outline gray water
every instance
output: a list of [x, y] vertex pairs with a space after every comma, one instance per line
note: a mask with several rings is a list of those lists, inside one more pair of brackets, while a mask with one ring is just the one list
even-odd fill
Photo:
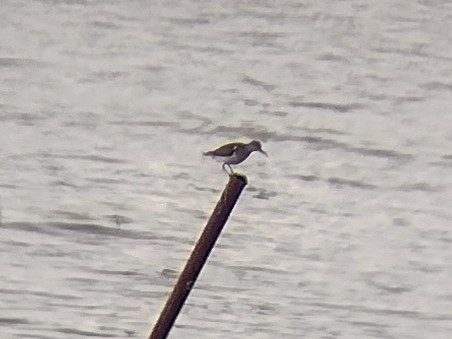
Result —
[[170, 338], [452, 338], [452, 113], [452, 3], [448, 1], [161, 1], [6, 0], [1, 3], [0, 64], [0, 338], [144, 338], [153, 326], [179, 273], [228, 179], [217, 162], [201, 157], [202, 152], [231, 141], [260, 139], [270, 157], [254, 154], [236, 169], [248, 176], [249, 183], [172, 331]]

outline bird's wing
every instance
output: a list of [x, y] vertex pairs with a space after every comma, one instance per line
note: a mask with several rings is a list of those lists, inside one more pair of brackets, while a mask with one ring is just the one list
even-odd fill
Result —
[[230, 143], [222, 146], [212, 151], [206, 152], [205, 151], [204, 155], [221, 156], [231, 156], [236, 149], [238, 149], [236, 148], [245, 144], [240, 142], [236, 142], [234, 143]]

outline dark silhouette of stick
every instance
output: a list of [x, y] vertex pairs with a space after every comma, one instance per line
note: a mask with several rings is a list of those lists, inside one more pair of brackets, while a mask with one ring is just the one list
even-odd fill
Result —
[[194, 284], [219, 236], [230, 214], [247, 182], [246, 176], [234, 173], [229, 176], [229, 180], [211, 216], [208, 221], [185, 266], [179, 277], [177, 282], [162, 311], [148, 339], [163, 339], [167, 337]]

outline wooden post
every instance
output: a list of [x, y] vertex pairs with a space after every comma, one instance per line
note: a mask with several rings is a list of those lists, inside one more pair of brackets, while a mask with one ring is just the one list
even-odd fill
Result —
[[203, 267], [230, 214], [247, 182], [246, 176], [234, 173], [229, 176], [229, 180], [215, 208], [204, 229], [175, 285], [173, 290], [166, 303], [148, 339], [166, 339], [189, 294], [195, 283], [197, 278]]

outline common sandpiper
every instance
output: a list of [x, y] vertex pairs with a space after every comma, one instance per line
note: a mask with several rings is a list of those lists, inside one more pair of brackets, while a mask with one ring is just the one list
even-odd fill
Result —
[[[230, 165], [235, 165], [240, 163], [247, 159], [252, 152], [256, 151], [268, 156], [266, 152], [262, 150], [262, 145], [258, 140], [254, 140], [248, 143], [235, 142], [226, 144], [212, 151], [204, 152], [203, 155], [206, 156], [212, 156], [213, 158], [217, 158], [222, 159], [223, 163], [222, 167], [224, 171], [225, 171], [229, 174], [235, 173]], [[226, 166], [230, 168], [230, 173], [226, 170]]]

